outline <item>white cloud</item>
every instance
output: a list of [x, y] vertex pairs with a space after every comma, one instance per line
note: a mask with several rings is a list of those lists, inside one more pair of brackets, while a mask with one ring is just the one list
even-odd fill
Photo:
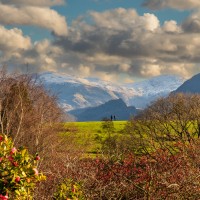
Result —
[[37, 6], [41, 7], [43, 6], [47, 7], [56, 5], [60, 5], [64, 4], [64, 0], [0, 0], [0, 3], [4, 4], [13, 5], [11, 4], [15, 5], [19, 5], [26, 6], [24, 5], [28, 6], [26, 5], [31, 6]]
[[90, 66], [85, 66], [81, 64], [80, 63], [79, 70], [78, 68], [79, 72], [79, 75], [80, 73], [81, 77], [89, 77], [91, 74], [91, 70], [92, 70]]
[[98, 27], [104, 28], [112, 30], [124, 30], [137, 28], [141, 27], [146, 30], [152, 31], [159, 27], [159, 21], [157, 17], [154, 14], [146, 13], [142, 16], [138, 16], [137, 11], [133, 9], [129, 9], [119, 8], [117, 9], [111, 10], [100, 13], [98, 12], [90, 12], [90, 15], [95, 23]]
[[145, 13], [144, 16], [143, 16], [138, 19], [141, 19], [142, 25], [146, 30], [153, 31], [155, 30], [160, 26], [158, 18], [153, 14], [147, 13]]
[[198, 0], [146, 0], [143, 5], [151, 9], [156, 9], [171, 8], [180, 10], [184, 10], [197, 9], [195, 8], [200, 7], [200, 1]]
[[[90, 16], [93, 23], [88, 24], [86, 20], [78, 18], [78, 21], [73, 23], [69, 30], [68, 37], [58, 37], [56, 41], [48, 47], [48, 51], [52, 51], [52, 49], [57, 49], [51, 58], [55, 60], [56, 65], [52, 66], [58, 70], [66, 71], [71, 74], [77, 74], [87, 76], [99, 76], [107, 80], [118, 80], [119, 74], [135, 77], [148, 77], [158, 75], [164, 73], [169, 73], [180, 74], [188, 76], [195, 71], [200, 60], [200, 47], [199, 42], [200, 38], [199, 34], [184, 32], [181, 26], [178, 25], [176, 21], [166, 21], [162, 27], [158, 19], [155, 15], [147, 13], [141, 16], [137, 14], [135, 10], [117, 9], [100, 13], [96, 12], [92, 12]], [[47, 52], [43, 54], [50, 56]], [[37, 59], [41, 61], [43, 59]]]
[[135, 26], [137, 17], [138, 17], [137, 12], [133, 9], [129, 9], [120, 8], [110, 11], [106, 11], [102, 13], [96, 12], [90, 12], [90, 15], [96, 24], [100, 27], [109, 29], [114, 30], [122, 30], [125, 28], [133, 28], [131, 27]]
[[[80, 76], [98, 76], [103, 79], [113, 81], [122, 80], [122, 77], [131, 78], [139, 77], [137, 78], [147, 77], [169, 73], [180, 74], [188, 77], [199, 69], [200, 57], [200, 37], [199, 33], [188, 31], [184, 25], [178, 25], [176, 21], [166, 21], [162, 26], [155, 15], [147, 13], [141, 16], [134, 10], [121, 8], [100, 13], [96, 12], [91, 13], [84, 18], [80, 18], [72, 23], [67, 36], [57, 37], [55, 41], [44, 40], [31, 44], [30, 38], [24, 36], [21, 30], [16, 29], [0, 31], [0, 50], [7, 49], [4, 58], [0, 58], [0, 62], [8, 62], [20, 68], [25, 63], [29, 63], [31, 72], [46, 70], [67, 72], [67, 73]], [[5, 35], [11, 35], [11, 31], [13, 35], [9, 38]], [[13, 48], [14, 50], [11, 54], [10, 49]], [[6, 41], [10, 41], [10, 44], [6, 44]]]
[[197, 73], [197, 71], [195, 71], [195, 64], [183, 63], [168, 63], [167, 66], [164, 67], [162, 72], [164, 73], [177, 74], [186, 78], [190, 78], [194, 73]]
[[141, 68], [141, 74], [146, 77], [153, 76], [157, 76], [161, 74], [161, 67], [159, 65], [153, 64], [149, 64], [147, 67], [146, 65]]
[[176, 21], [172, 20], [168, 21], [165, 21], [163, 26], [163, 30], [166, 32], [171, 33], [180, 33], [182, 31], [180, 27], [181, 26], [178, 26]]
[[60, 15], [55, 11], [49, 8], [32, 7], [28, 6], [24, 7], [17, 7], [5, 5], [0, 5], [0, 23], [4, 24], [5, 25], [33, 25], [38, 26], [52, 30], [56, 34], [61, 36], [66, 35], [67, 35], [67, 27], [66, 22], [64, 17]]
[[2, 26], [0, 26], [0, 50], [5, 52], [7, 51], [12, 52], [18, 50], [26, 50], [30, 48], [31, 46], [31, 39], [28, 37], [23, 36], [23, 32], [19, 29], [16, 28], [12, 29], [9, 30]]

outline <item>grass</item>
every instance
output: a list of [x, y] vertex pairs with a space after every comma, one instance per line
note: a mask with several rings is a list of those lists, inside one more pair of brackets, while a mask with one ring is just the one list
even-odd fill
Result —
[[[172, 145], [178, 141], [170, 140], [165, 134], [164, 130], [161, 131], [157, 130], [157, 136], [156, 140], [152, 138], [154, 142], [154, 149], [152, 145], [149, 146], [149, 142], [152, 141], [151, 138], [156, 136], [151, 134], [147, 128], [146, 132], [144, 127], [140, 129], [140, 123], [136, 128], [136, 130], [133, 129], [131, 135], [127, 134], [127, 132], [124, 132], [124, 129], [127, 124], [127, 121], [113, 121], [114, 129], [115, 130], [107, 131], [102, 126], [104, 122], [100, 121], [94, 122], [69, 122], [65, 123], [65, 127], [62, 133], [62, 137], [67, 141], [65, 145], [70, 145], [74, 147], [74, 149], [78, 149], [87, 154], [92, 155], [100, 153], [105, 142], [108, 139], [109, 135], [113, 138], [113, 142], [116, 138], [116, 141], [122, 141], [126, 140], [127, 144], [131, 141], [135, 144], [131, 147], [136, 153], [141, 154], [141, 147], [145, 146], [147, 151], [150, 152], [155, 150], [155, 147], [166, 146], [174, 146]], [[188, 129], [192, 135], [195, 130], [195, 126], [193, 123]], [[178, 135], [174, 131], [169, 128], [168, 130], [170, 131], [171, 137], [174, 135], [177, 139]], [[141, 135], [138, 136], [137, 130], [139, 130], [140, 134], [142, 133], [142, 140], [143, 138], [142, 146], [140, 146], [141, 139]], [[187, 143], [187, 138], [185, 138], [185, 139]]]
[[[97, 154], [100, 149], [102, 144], [100, 141], [104, 140], [104, 138], [106, 138], [108, 133], [106, 133], [104, 129], [102, 127], [102, 122], [100, 121], [97, 121], [93, 122], [69, 122], [65, 123], [65, 128], [62, 134], [62, 137], [66, 137], [73, 136], [73, 140], [76, 145], [84, 149], [85, 152], [91, 154]], [[118, 134], [118, 135], [123, 133], [123, 130], [127, 122], [128, 121], [113, 121], [114, 129], [114, 134]]]

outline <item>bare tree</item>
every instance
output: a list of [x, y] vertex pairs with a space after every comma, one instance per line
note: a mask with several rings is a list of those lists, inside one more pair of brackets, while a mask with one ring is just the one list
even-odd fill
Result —
[[154, 102], [142, 112], [141, 112], [139, 116], [133, 119], [137, 121], [133, 126], [129, 127], [133, 134], [137, 133], [141, 138], [147, 136], [146, 139], [149, 140], [149, 144], [152, 140], [161, 146], [160, 147], [170, 147], [173, 141], [175, 142], [178, 141], [190, 143], [194, 138], [200, 137], [200, 95], [196, 94], [195, 95], [189, 94], [174, 94], [164, 98], [160, 98]]
[[0, 125], [0, 131], [12, 137], [15, 145], [20, 146], [26, 146], [31, 153], [41, 152], [45, 152], [45, 148], [51, 148], [53, 143], [49, 141], [56, 141], [54, 137], [57, 137], [56, 131], [58, 131], [58, 126], [60, 126], [64, 116], [61, 109], [57, 104], [56, 97], [49, 94], [44, 88], [36, 76], [26, 75], [9, 75], [2, 71], [0, 73], [0, 100], [1, 104]]

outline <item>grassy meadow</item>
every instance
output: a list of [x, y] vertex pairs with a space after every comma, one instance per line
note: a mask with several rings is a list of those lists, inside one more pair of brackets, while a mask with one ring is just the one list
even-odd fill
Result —
[[[103, 127], [103, 122], [101, 121], [93, 121], [91, 122], [69, 122], [65, 123], [64, 127], [65, 127], [63, 132], [62, 133], [62, 138], [66, 138], [70, 137], [72, 141], [73, 140], [75, 144], [83, 149], [84, 149], [85, 153], [92, 154], [97, 154], [100, 149], [103, 141], [107, 136], [108, 138], [108, 134]], [[114, 129], [114, 133], [113, 131], [112, 136], [115, 135], [119, 136], [123, 134], [124, 128], [127, 123], [127, 121], [113, 121]]]
[[[113, 121], [111, 122], [113, 127], [111, 129], [103, 127], [105, 122], [103, 121], [92, 121], [88, 122], [66, 122], [64, 125], [64, 129], [61, 134], [61, 137], [66, 141], [64, 144], [69, 146], [69, 144], [74, 147], [74, 150], [81, 150], [84, 154], [86, 156], [94, 157], [101, 154], [103, 148], [105, 151], [105, 147], [107, 144], [107, 148], [116, 149], [116, 143], [118, 146], [118, 148], [125, 148], [119, 145], [124, 145], [131, 149], [134, 153], [138, 155], [145, 154], [148, 152], [154, 152], [158, 148], [166, 147], [171, 149], [171, 153], [176, 153], [177, 148], [173, 146], [176, 144], [179, 137], [178, 133], [178, 129], [181, 129], [179, 122], [175, 123], [176, 122], [160, 124], [159, 125], [157, 121], [158, 128], [154, 135], [151, 135], [151, 131], [149, 129], [138, 122], [134, 125], [130, 125], [130, 121]], [[191, 121], [185, 124], [186, 127], [188, 127], [188, 131], [190, 131], [192, 137], [195, 138], [197, 137], [196, 129], [197, 131], [197, 126], [196, 122], [192, 123]], [[183, 135], [181, 141], [185, 141], [185, 143], [188, 143], [187, 135]], [[154, 138], [154, 145], [150, 145], [150, 142], [152, 142], [152, 138]], [[130, 133], [127, 132], [128, 126], [133, 127], [129, 129]], [[171, 127], [177, 127], [177, 130], [176, 130]], [[171, 132], [168, 136], [167, 131]], [[163, 129], [165, 126], [166, 130]]]

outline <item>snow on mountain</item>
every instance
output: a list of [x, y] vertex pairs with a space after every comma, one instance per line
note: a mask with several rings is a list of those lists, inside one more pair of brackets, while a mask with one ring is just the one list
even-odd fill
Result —
[[145, 81], [137, 82], [133, 84], [127, 84], [126, 86], [129, 88], [133, 88], [134, 90], [134, 94], [133, 98], [130, 98], [129, 103], [129, 104], [134, 105], [138, 108], [142, 108], [146, 107], [149, 103], [153, 101], [159, 97], [164, 97], [168, 95], [171, 92], [175, 90], [181, 85], [182, 85], [185, 80], [185, 79], [179, 76], [171, 75], [160, 75], [162, 76], [157, 76]]
[[128, 106], [132, 105], [138, 108], [143, 108], [148, 105], [152, 101], [156, 99], [156, 98], [168, 95], [171, 91], [176, 90], [184, 81], [184, 79], [180, 77], [172, 75], [167, 75], [155, 77], [151, 79], [131, 84], [119, 85], [114, 84], [110, 82], [100, 80], [96, 78], [81, 78], [64, 74], [50, 72], [40, 73], [40, 78], [43, 82], [46, 88], [58, 96], [59, 102], [65, 111], [82, 108], [97, 106], [106, 102], [112, 99], [117, 99], [121, 98], [125, 101]]

